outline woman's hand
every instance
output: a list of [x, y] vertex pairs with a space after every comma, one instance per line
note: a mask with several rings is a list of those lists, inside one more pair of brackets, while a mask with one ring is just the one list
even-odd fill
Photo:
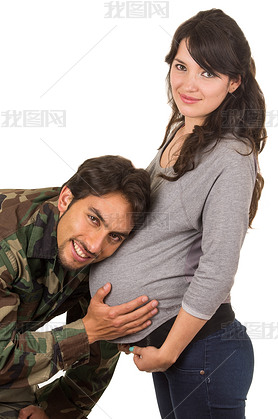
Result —
[[[182, 352], [192, 340], [198, 331], [203, 327], [207, 320], [200, 319], [191, 315], [181, 308], [179, 313], [163, 345], [158, 349], [154, 347], [150, 346], [142, 348], [135, 346], [129, 349], [134, 355], [134, 362], [139, 370], [150, 372], [162, 372], [166, 370], [175, 363]], [[126, 352], [125, 348], [121, 349]]]
[[129, 349], [134, 355], [134, 362], [137, 367], [140, 371], [153, 372], [162, 372], [168, 369], [175, 361], [167, 357], [163, 351], [152, 346], [150, 346], [143, 348], [135, 346]]
[[34, 419], [49, 419], [49, 418], [46, 414], [43, 409], [37, 406], [31, 405], [20, 410], [19, 414], [18, 419], [29, 419], [27, 418]]

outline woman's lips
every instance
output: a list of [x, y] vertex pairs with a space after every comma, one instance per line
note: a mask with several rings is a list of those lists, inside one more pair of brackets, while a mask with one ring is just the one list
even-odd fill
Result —
[[201, 99], [196, 98], [181, 94], [180, 93], [180, 97], [183, 102], [187, 104], [194, 104], [200, 101]]

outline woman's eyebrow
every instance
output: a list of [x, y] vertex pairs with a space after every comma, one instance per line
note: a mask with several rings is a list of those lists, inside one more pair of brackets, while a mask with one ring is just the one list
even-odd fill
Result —
[[185, 65], [185, 63], [181, 60], [178, 58], [173, 59], [177, 61], [180, 63]]

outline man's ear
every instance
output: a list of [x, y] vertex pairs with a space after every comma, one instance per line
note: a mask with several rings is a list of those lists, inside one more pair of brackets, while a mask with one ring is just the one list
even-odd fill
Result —
[[64, 186], [61, 191], [59, 196], [58, 203], [58, 208], [60, 212], [60, 217], [66, 211], [73, 198], [73, 196], [71, 190], [66, 186]]

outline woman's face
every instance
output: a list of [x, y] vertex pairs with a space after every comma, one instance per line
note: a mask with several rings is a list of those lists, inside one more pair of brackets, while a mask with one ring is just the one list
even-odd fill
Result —
[[199, 66], [197, 62], [189, 55], [185, 40], [181, 42], [175, 58], [172, 64], [170, 74], [170, 80], [173, 98], [179, 110], [186, 118], [186, 125], [193, 129], [194, 125], [202, 125], [205, 118], [219, 106], [225, 98], [227, 94], [235, 91], [240, 84], [240, 81], [230, 80], [228, 76], [221, 74], [216, 76], [212, 75]]

